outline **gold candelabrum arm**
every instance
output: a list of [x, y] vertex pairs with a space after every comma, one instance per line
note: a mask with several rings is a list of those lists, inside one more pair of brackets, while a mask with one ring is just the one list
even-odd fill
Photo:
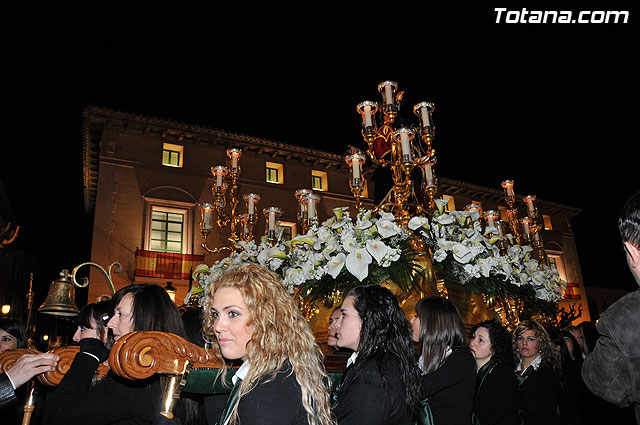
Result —
[[85, 277], [82, 280], [83, 284], [79, 284], [76, 279], [76, 274], [78, 270], [84, 266], [89, 266], [94, 267], [101, 271], [106, 280], [109, 286], [112, 297], [115, 293], [115, 288], [113, 284], [112, 277], [112, 268], [116, 267], [115, 268], [114, 273], [118, 273], [122, 272], [122, 265], [118, 262], [114, 262], [110, 264], [106, 271], [102, 266], [92, 262], [86, 262], [77, 266], [72, 270], [71, 277], [72, 282], [78, 287], [82, 288], [86, 287], [89, 283], [89, 279]]

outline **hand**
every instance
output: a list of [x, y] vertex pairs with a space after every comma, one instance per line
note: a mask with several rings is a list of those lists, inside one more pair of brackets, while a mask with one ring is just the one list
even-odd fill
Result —
[[17, 360], [13, 366], [6, 372], [15, 386], [18, 388], [30, 380], [36, 375], [46, 372], [53, 371], [59, 358], [54, 354], [41, 354], [37, 355], [29, 354], [25, 354]]
[[94, 338], [82, 338], [79, 343], [80, 348], [80, 352], [88, 353], [96, 357], [100, 363], [101, 363], [108, 359], [109, 355], [109, 350], [107, 350], [104, 344], [101, 340]]

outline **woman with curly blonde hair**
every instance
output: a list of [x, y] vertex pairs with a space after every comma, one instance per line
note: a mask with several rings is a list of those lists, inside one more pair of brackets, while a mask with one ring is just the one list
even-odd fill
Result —
[[220, 376], [226, 376], [226, 361], [241, 360], [242, 364], [232, 379], [234, 385], [218, 425], [289, 424], [332, 425], [327, 385], [328, 378], [323, 365], [323, 356], [315, 341], [309, 326], [299, 310], [294, 299], [288, 292], [277, 275], [258, 265], [245, 265], [227, 272], [213, 283], [204, 301], [203, 318], [203, 333], [223, 365]]
[[516, 377], [519, 383], [518, 395], [519, 409], [523, 425], [532, 425], [539, 424], [552, 425], [558, 423], [560, 418], [557, 414], [557, 405], [560, 388], [561, 361], [559, 352], [551, 341], [549, 335], [541, 324], [534, 320], [523, 320], [513, 332], [513, 347], [516, 360]]

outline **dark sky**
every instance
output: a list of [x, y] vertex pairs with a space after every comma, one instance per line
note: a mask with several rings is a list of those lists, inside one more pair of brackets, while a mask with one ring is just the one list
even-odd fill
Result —
[[399, 3], [385, 13], [373, 10], [365, 17], [330, 8], [295, 12], [291, 17], [274, 19], [266, 6], [249, 16], [238, 11], [167, 10], [156, 14], [127, 11], [90, 11], [72, 19], [59, 10], [25, 18], [25, 24], [8, 38], [4, 68], [10, 76], [4, 78], [5, 128], [3, 144], [11, 155], [3, 156], [2, 177], [22, 230], [19, 246], [46, 264], [49, 282], [61, 270], [89, 260], [91, 218], [82, 212], [82, 108], [90, 103], [120, 110], [247, 134], [277, 141], [346, 153], [349, 145], [364, 147], [354, 106], [364, 99], [378, 100], [377, 83], [393, 79], [406, 94], [401, 114], [412, 118], [411, 105], [423, 100], [435, 102], [437, 175], [499, 189], [501, 180], [514, 179], [517, 195], [536, 194], [539, 198], [583, 209], [573, 223], [586, 285], [633, 289], [637, 286], [628, 272], [617, 233], [616, 216], [626, 197], [639, 188], [637, 167], [638, 69], [631, 59], [637, 56], [637, 27], [629, 1], [617, 9], [631, 10], [629, 24], [496, 24], [495, 5], [416, 10]]

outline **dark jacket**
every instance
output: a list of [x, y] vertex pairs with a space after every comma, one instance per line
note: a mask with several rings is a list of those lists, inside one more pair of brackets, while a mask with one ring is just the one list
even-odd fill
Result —
[[470, 350], [465, 348], [457, 348], [450, 354], [440, 368], [435, 371], [422, 376], [422, 398], [427, 398], [432, 412], [435, 424], [462, 425], [471, 425], [473, 406], [473, 401], [475, 389], [475, 374], [476, 362]]
[[389, 355], [380, 360], [382, 364], [375, 360], [370, 360], [356, 369], [352, 364], [343, 375], [342, 384], [334, 391], [332, 411], [339, 425], [413, 425], [413, 412], [409, 411], [405, 399], [405, 389], [397, 372], [398, 368], [394, 365], [398, 361]]
[[604, 312], [598, 323], [597, 328], [600, 336], [593, 351], [585, 358], [582, 369], [582, 376], [585, 384], [595, 394], [612, 403], [622, 406], [634, 406], [637, 424], [640, 424], [640, 325], [640, 288], [615, 302]]
[[550, 367], [542, 364], [537, 370], [533, 370], [524, 381], [519, 385], [518, 394], [518, 404], [523, 420], [523, 425], [553, 425], [559, 423], [558, 408], [558, 399], [561, 386], [559, 374]]
[[107, 424], [130, 425], [150, 424], [155, 413], [160, 411], [161, 391], [158, 377], [154, 377], [147, 379], [134, 381], [121, 378], [109, 372], [105, 378], [92, 387], [91, 382], [99, 363], [96, 359], [83, 353], [79, 353], [75, 357], [71, 367], [53, 393], [48, 396], [42, 421], [46, 425], [84, 425], [88, 424], [97, 425]]
[[474, 414], [479, 425], [519, 425], [519, 419], [516, 395], [518, 389], [518, 385], [513, 370], [513, 365], [506, 362], [493, 362], [491, 361], [478, 371], [476, 378], [476, 392], [474, 400]]
[[[289, 365], [277, 373], [273, 380], [269, 380], [269, 377], [263, 377], [254, 388], [240, 399], [238, 406], [238, 417], [240, 425], [304, 425], [308, 424], [306, 411], [302, 403], [302, 395], [301, 388]], [[211, 425], [218, 423], [222, 424], [220, 415], [224, 409], [219, 396], [205, 397], [205, 409], [207, 413], [207, 423]], [[209, 417], [214, 413], [215, 417]]]
[[16, 400], [16, 396], [15, 391], [6, 373], [0, 373], [0, 409], [3, 409], [12, 404]]

